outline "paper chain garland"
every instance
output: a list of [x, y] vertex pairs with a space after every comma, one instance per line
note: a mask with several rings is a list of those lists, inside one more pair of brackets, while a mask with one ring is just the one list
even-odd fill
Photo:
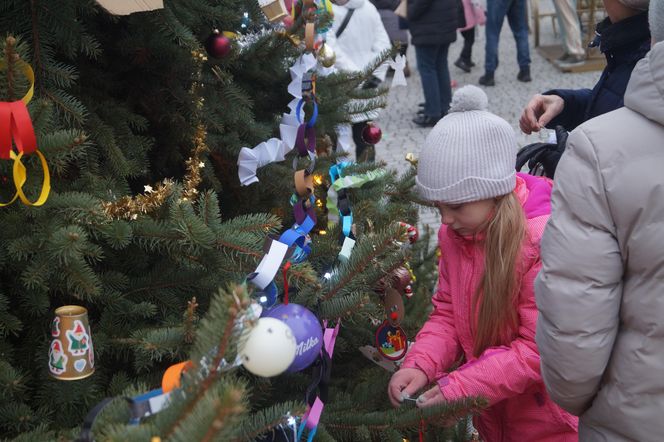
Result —
[[[22, 99], [14, 102], [0, 102], [0, 159], [10, 159], [14, 161], [12, 172], [16, 192], [10, 201], [5, 203], [0, 203], [0, 207], [8, 206], [18, 199], [24, 204], [30, 206], [40, 206], [45, 203], [50, 192], [50, 175], [46, 159], [37, 147], [37, 140], [29, 113], [26, 106], [32, 99], [34, 91], [34, 73], [30, 65], [22, 61], [17, 61], [18, 64], [30, 83], [30, 88]], [[38, 156], [43, 170], [43, 182], [39, 197], [32, 203], [23, 192], [23, 187], [27, 180], [27, 170], [21, 160], [23, 156], [34, 153]], [[0, 70], [6, 69], [6, 65], [4, 61], [0, 60]], [[16, 146], [18, 154], [14, 151], [12, 143]]]

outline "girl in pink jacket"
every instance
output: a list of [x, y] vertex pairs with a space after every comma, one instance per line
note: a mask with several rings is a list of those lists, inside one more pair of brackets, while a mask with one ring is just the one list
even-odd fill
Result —
[[[489, 400], [489, 407], [473, 420], [483, 441], [577, 441], [577, 418], [560, 409], [548, 396], [540, 374], [540, 359], [535, 341], [537, 313], [532, 283], [540, 269], [539, 241], [550, 212], [551, 180], [515, 172], [516, 142], [513, 129], [501, 118], [486, 111], [488, 100], [482, 89], [467, 85], [454, 95], [450, 113], [436, 125], [428, 136], [418, 164], [417, 187], [422, 197], [435, 203], [441, 212], [442, 222], [438, 237], [442, 255], [440, 263], [438, 287], [433, 299], [434, 310], [418, 335], [412, 349], [389, 383], [388, 392], [393, 405], [399, 406], [405, 397], [415, 397], [419, 390], [434, 382], [436, 386], [418, 396], [417, 405], [422, 407], [471, 396], [480, 396]], [[463, 358], [464, 363], [455, 371], [446, 372], [454, 363]]]

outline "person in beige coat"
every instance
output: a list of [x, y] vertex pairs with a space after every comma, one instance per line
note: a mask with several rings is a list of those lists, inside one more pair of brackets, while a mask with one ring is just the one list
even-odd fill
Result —
[[587, 121], [570, 134], [566, 150], [557, 168], [552, 197], [552, 214], [541, 243], [542, 270], [536, 279], [535, 290], [539, 316], [536, 338], [541, 357], [541, 372], [551, 398], [564, 409], [579, 416], [579, 441], [664, 441], [664, 0], [650, 2], [650, 25], [655, 43], [650, 52], [635, 67], [625, 94], [625, 107]]

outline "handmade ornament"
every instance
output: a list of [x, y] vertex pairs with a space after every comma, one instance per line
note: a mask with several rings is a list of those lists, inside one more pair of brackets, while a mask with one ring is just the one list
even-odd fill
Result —
[[403, 329], [399, 326], [395, 327], [391, 325], [388, 321], [385, 321], [379, 328], [376, 333], [376, 349], [386, 358], [394, 361], [402, 359], [405, 355], [408, 349], [408, 342], [407, 337]]
[[361, 135], [363, 140], [367, 143], [373, 145], [377, 144], [381, 140], [382, 136], [382, 130], [378, 126], [371, 122], [368, 122], [364, 128]]
[[321, 325], [318, 319], [311, 311], [300, 305], [292, 303], [287, 304], [282, 304], [263, 312], [263, 317], [268, 317], [280, 320], [287, 324], [290, 328], [295, 338], [297, 345], [295, 358], [292, 364], [287, 369], [288, 372], [298, 372], [308, 367], [318, 356], [323, 343], [323, 333]]
[[321, 47], [318, 52], [317, 58], [321, 65], [327, 68], [331, 67], [335, 64], [336, 60], [336, 55], [333, 49], [325, 42]]
[[388, 322], [395, 327], [399, 326], [405, 314], [405, 310], [402, 295], [398, 291], [391, 287], [386, 289], [383, 299], [383, 304]]
[[115, 15], [126, 15], [138, 12], [150, 11], [164, 8], [163, 0], [97, 0], [97, 3], [103, 7], [108, 13]]
[[[20, 100], [12, 102], [0, 102], [0, 159], [13, 160], [12, 176], [16, 192], [10, 201], [4, 203], [0, 203], [0, 207], [6, 206], [20, 199], [23, 204], [30, 206], [40, 206], [45, 203], [50, 192], [50, 174], [46, 160], [42, 153], [38, 150], [36, 137], [30, 116], [26, 106], [31, 101], [34, 91], [34, 73], [30, 65], [20, 60], [16, 62], [30, 83], [30, 87], [24, 97]], [[21, 160], [24, 155], [28, 155], [33, 153], [38, 156], [43, 170], [42, 188], [39, 197], [32, 203], [22, 190], [27, 180], [27, 169]], [[7, 68], [4, 62], [0, 60], [0, 70]]]
[[376, 347], [368, 345], [359, 347], [360, 352], [368, 359], [387, 371], [392, 373], [397, 371], [399, 367], [395, 361], [388, 360], [380, 353]]
[[258, 319], [254, 327], [247, 330], [247, 336], [242, 337], [238, 353], [242, 361], [242, 365], [250, 372], [258, 376], [271, 377], [281, 374], [290, 366], [295, 359], [297, 344], [290, 328], [286, 323], [274, 318], [266, 317]]
[[283, 0], [258, 0], [259, 5], [266, 16], [270, 22], [276, 22], [280, 21], [289, 15], [285, 4]]
[[231, 40], [227, 36], [223, 34], [216, 28], [205, 41], [205, 48], [207, 52], [211, 57], [216, 58], [223, 58], [231, 51], [232, 47]]
[[406, 57], [400, 54], [395, 57], [395, 60], [388, 60], [388, 64], [394, 71], [392, 82], [390, 87], [403, 86], [407, 86], [406, 78], [404, 72], [406, 65]]
[[264, 289], [254, 292], [253, 296], [261, 307], [263, 309], [267, 309], [274, 306], [276, 304], [278, 295], [278, 290], [273, 280]]
[[86, 308], [79, 306], [70, 305], [61, 307], [55, 310], [55, 316], [51, 325], [51, 333], [52, 339], [49, 352], [49, 371], [52, 376], [61, 380], [76, 380], [85, 378], [94, 373], [94, 354]]

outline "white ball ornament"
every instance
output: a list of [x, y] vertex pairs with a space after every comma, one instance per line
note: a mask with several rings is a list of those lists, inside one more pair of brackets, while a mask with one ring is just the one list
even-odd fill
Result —
[[248, 331], [248, 335], [239, 348], [239, 356], [241, 357], [243, 366], [250, 372], [258, 376], [267, 377], [277, 376], [285, 371], [295, 359], [297, 343], [289, 326], [281, 320], [266, 317], [259, 319], [253, 328]]

